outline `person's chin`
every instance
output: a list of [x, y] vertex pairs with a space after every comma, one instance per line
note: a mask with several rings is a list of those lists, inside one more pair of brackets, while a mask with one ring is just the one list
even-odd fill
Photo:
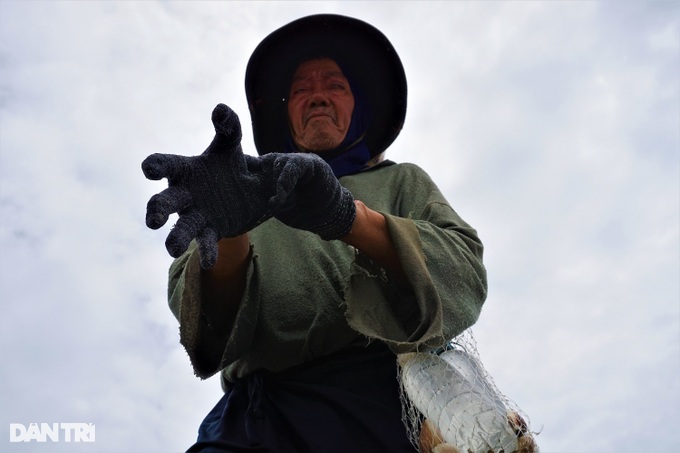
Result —
[[339, 141], [334, 135], [323, 132], [318, 132], [312, 136], [302, 144], [302, 147], [307, 150], [317, 153], [321, 153], [327, 151], [335, 149], [342, 142], [341, 138]]

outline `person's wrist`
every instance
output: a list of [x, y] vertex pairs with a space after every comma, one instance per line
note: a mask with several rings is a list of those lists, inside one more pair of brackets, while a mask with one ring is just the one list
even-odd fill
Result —
[[250, 252], [250, 244], [248, 234], [244, 234], [235, 237], [223, 238], [218, 241], [218, 249], [217, 260], [215, 264], [212, 268], [203, 270], [206, 274], [212, 277], [228, 277], [240, 271], [245, 263], [249, 258]]
[[355, 217], [349, 231], [345, 235], [341, 237], [342, 241], [347, 243], [356, 247], [360, 244], [362, 238], [365, 238], [368, 231], [370, 212], [367, 206], [359, 200], [354, 200], [353, 203], [355, 206]]

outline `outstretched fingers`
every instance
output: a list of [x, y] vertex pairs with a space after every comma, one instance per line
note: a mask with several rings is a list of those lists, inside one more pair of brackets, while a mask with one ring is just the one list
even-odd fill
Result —
[[205, 152], [213, 154], [223, 153], [225, 154], [230, 152], [235, 153], [242, 152], [240, 148], [240, 144], [242, 137], [242, 133], [240, 121], [236, 113], [230, 108], [224, 104], [218, 104], [214, 109], [212, 113], [212, 120], [216, 134], [213, 141]]
[[217, 261], [218, 249], [218, 245], [217, 245], [219, 238], [217, 232], [211, 228], [206, 228], [198, 235], [197, 240], [201, 267], [204, 269], [208, 269], [213, 267]]
[[204, 228], [206, 224], [206, 219], [200, 212], [190, 211], [180, 215], [179, 219], [166, 238], [166, 248], [171, 256], [176, 258], [182, 255], [187, 249], [190, 243]]
[[146, 224], [150, 229], [157, 229], [163, 226], [167, 221], [170, 214], [178, 212], [188, 207], [191, 202], [191, 197], [188, 191], [182, 188], [176, 187], [170, 187], [151, 197], [147, 203]]
[[151, 180], [159, 180], [165, 177], [170, 181], [174, 180], [186, 173], [187, 169], [186, 161], [187, 157], [178, 155], [155, 153], [147, 157], [142, 163], [142, 170], [145, 176]]

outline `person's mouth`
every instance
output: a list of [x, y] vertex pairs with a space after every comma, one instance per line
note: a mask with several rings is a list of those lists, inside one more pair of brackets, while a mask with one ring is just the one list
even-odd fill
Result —
[[335, 120], [333, 116], [328, 112], [312, 112], [306, 117], [305, 121], [305, 125], [311, 121], [312, 119], [319, 118], [327, 118], [334, 122], [335, 122]]

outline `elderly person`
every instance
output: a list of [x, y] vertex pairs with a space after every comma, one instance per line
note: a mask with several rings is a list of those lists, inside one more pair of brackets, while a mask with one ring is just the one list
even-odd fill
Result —
[[476, 321], [486, 296], [486, 277], [482, 259], [482, 245], [475, 231], [453, 210], [424, 170], [412, 164], [398, 164], [384, 159], [384, 153], [400, 132], [406, 111], [406, 82], [402, 64], [388, 39], [374, 27], [356, 19], [334, 15], [315, 15], [296, 20], [267, 36], [252, 54], [246, 73], [246, 88], [258, 157], [244, 155], [240, 148], [240, 125], [234, 112], [220, 104], [212, 114], [217, 136], [201, 156], [151, 155], [142, 165], [150, 179], [168, 178], [170, 187], [149, 201], [146, 224], [155, 229], [163, 225], [172, 211], [181, 216], [165, 242], [170, 254], [177, 257], [170, 268], [169, 303], [180, 324], [180, 340], [187, 351], [196, 374], [203, 379], [220, 372], [225, 394], [201, 424], [197, 441], [189, 451], [354, 452], [413, 452], [402, 417], [395, 353], [438, 348]]

